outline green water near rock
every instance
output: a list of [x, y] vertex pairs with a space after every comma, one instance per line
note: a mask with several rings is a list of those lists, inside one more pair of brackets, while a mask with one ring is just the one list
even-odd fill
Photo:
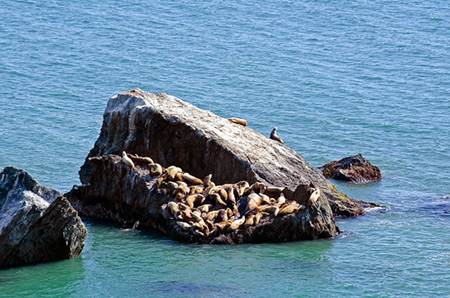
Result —
[[0, 6], [0, 166], [12, 165], [26, 169], [43, 184], [65, 191], [78, 183], [78, 170], [98, 135], [107, 98], [120, 91], [138, 87], [148, 91], [165, 91], [225, 117], [235, 116], [248, 119], [251, 127], [267, 135], [275, 125], [283, 139], [315, 166], [359, 152], [381, 168], [384, 176], [382, 182], [361, 186], [338, 183], [338, 188], [353, 197], [384, 204], [388, 209], [357, 218], [337, 221], [343, 233], [334, 240], [277, 244], [230, 246], [205, 246], [180, 244], [160, 236], [119, 229], [89, 222], [89, 239], [81, 257], [72, 260], [0, 271], [0, 297], [239, 297], [246, 296], [343, 297], [445, 297], [450, 295], [450, 68], [449, 6], [447, 1], [355, 1], [351, 2], [333, 1], [236, 1], [223, 3], [215, 1], [128, 1], [121, 3], [107, 0], [99, 2], [17, 1], [5, 0]]

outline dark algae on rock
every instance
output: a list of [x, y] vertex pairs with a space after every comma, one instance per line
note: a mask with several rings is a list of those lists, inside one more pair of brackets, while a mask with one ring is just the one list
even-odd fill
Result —
[[343, 159], [332, 161], [322, 166], [321, 169], [325, 177], [360, 184], [379, 181], [382, 178], [380, 169], [372, 164], [360, 154], [356, 154], [358, 155], [343, 158]]
[[0, 174], [0, 267], [8, 267], [73, 258], [81, 253], [87, 235], [87, 231], [77, 212], [59, 192], [39, 185], [27, 172], [10, 167], [6, 167]]

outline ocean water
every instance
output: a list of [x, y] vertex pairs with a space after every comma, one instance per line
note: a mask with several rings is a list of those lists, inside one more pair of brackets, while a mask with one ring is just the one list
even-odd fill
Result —
[[12, 165], [26, 169], [43, 184], [65, 191], [78, 182], [77, 172], [98, 135], [107, 99], [118, 92], [136, 87], [155, 92], [164, 91], [223, 116], [236, 116], [248, 119], [251, 127], [265, 134], [275, 125], [286, 142], [314, 165], [360, 152], [382, 169], [385, 178], [380, 183], [358, 186], [339, 183], [337, 187], [354, 197], [384, 204], [387, 210], [352, 219], [340, 219], [338, 223], [343, 232], [337, 239], [280, 244], [229, 246], [207, 246], [179, 244], [161, 236], [119, 229], [88, 222], [89, 238], [82, 256], [73, 260], [0, 271], [0, 297], [240, 297], [244, 296], [339, 297], [450, 297], [450, 5], [448, 1], [201, 1], [69, 1], [0, 0], [0, 167]]

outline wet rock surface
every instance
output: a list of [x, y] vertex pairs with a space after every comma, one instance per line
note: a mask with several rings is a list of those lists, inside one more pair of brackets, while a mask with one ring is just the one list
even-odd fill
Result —
[[322, 191], [335, 215], [340, 216], [356, 216], [364, 213], [364, 208], [376, 205], [352, 199], [337, 190], [318, 170], [313, 168], [298, 154], [286, 145], [272, 140], [248, 127], [236, 124], [212, 113], [195, 107], [175, 97], [165, 94], [150, 94], [138, 89], [111, 97], [105, 111], [101, 133], [80, 172], [82, 182], [89, 175], [88, 158], [110, 154], [120, 155], [124, 151], [145, 156], [150, 156], [164, 167], [175, 165], [198, 177], [204, 177], [211, 173], [218, 184], [233, 183], [240, 181], [247, 181], [251, 184], [260, 181], [272, 186], [286, 187], [286, 193], [296, 194], [295, 198], [301, 200], [308, 196], [307, 189], [312, 184]]
[[6, 167], [0, 174], [0, 267], [9, 267], [71, 258], [80, 255], [87, 235], [87, 231], [76, 211], [64, 197], [59, 192], [39, 185], [27, 172], [10, 167]]
[[322, 172], [325, 177], [340, 180], [346, 181], [359, 184], [374, 182], [381, 180], [381, 173], [380, 169], [372, 164], [360, 154], [348, 157], [338, 160], [330, 162], [324, 165], [320, 168]]
[[312, 185], [305, 191], [310, 194], [306, 197], [293, 200], [294, 195], [284, 187], [276, 187], [263, 183], [255, 183], [251, 185], [245, 181], [235, 183], [216, 185], [212, 176], [208, 175], [200, 179], [174, 166], [164, 168], [150, 158], [129, 154], [131, 162], [117, 155], [107, 155], [88, 158], [82, 170], [82, 185], [74, 188], [67, 196], [77, 210], [83, 215], [99, 219], [107, 220], [144, 230], [157, 231], [179, 241], [200, 243], [223, 244], [274, 242], [328, 238], [335, 236], [338, 232], [331, 209], [325, 196]]

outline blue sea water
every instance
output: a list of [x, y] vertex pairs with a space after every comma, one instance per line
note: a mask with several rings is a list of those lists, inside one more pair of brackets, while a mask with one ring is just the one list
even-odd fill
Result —
[[360, 152], [383, 169], [383, 182], [362, 186], [338, 184], [338, 188], [354, 197], [384, 204], [387, 210], [352, 219], [338, 220], [343, 233], [335, 240], [262, 245], [218, 246], [183, 245], [157, 235], [126, 231], [89, 222], [89, 238], [82, 256], [73, 260], [0, 271], [0, 297], [219, 297], [266, 296], [323, 297], [363, 296], [370, 297], [450, 297], [450, 5], [448, 1], [253, 1], [86, 1], [0, 0], [0, 167], [12, 165], [26, 169], [42, 183], [67, 192], [78, 180], [77, 172], [98, 135], [107, 99], [118, 92], [136, 87], [155, 92], [164, 91], [223, 116], [236, 116], [248, 119], [251, 127], [265, 134], [275, 125], [286, 142], [315, 166], [337, 158]]

